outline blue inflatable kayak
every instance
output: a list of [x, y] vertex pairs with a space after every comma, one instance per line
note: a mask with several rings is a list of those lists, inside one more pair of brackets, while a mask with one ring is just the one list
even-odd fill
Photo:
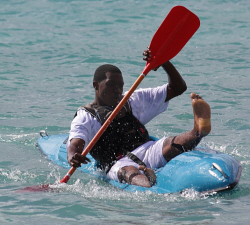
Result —
[[[78, 170], [95, 176], [105, 181], [118, 188], [133, 192], [138, 191], [142, 192], [148, 190], [157, 193], [173, 193], [180, 192], [187, 189], [192, 189], [196, 191], [209, 193], [223, 191], [233, 189], [238, 184], [241, 174], [242, 168], [240, 162], [231, 156], [209, 149], [198, 147], [195, 150], [181, 154], [173, 159], [164, 167], [156, 170], [157, 180], [156, 184], [150, 188], [148, 188], [120, 183], [112, 180], [108, 180], [105, 175], [95, 167], [96, 162], [90, 155], [86, 156], [92, 161], [86, 165], [84, 163]], [[68, 169], [71, 168], [67, 161], [67, 156], [66, 143], [68, 138], [68, 134], [48, 135], [44, 131], [40, 131], [41, 136], [38, 140], [37, 146], [47, 157], [50, 160], [55, 164]]]

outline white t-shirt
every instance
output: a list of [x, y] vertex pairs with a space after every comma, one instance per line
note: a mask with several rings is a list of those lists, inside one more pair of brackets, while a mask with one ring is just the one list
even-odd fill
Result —
[[[133, 115], [144, 125], [146, 124], [156, 116], [166, 110], [168, 106], [169, 102], [165, 102], [167, 94], [167, 84], [163, 84], [165, 85], [154, 88], [139, 89], [134, 92], [128, 100], [130, 104], [132, 111]], [[87, 146], [101, 127], [101, 123], [89, 113], [84, 110], [79, 110], [76, 117], [73, 120], [71, 124], [71, 128], [69, 136], [69, 141], [74, 138], [79, 138], [85, 140], [85, 147]]]

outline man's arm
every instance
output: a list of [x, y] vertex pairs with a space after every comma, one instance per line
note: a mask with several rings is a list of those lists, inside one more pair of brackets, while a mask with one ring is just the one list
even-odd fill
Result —
[[85, 141], [79, 138], [74, 138], [70, 140], [70, 143], [68, 147], [67, 148], [67, 159], [70, 165], [76, 167], [80, 167], [81, 165], [81, 163], [86, 164], [88, 163], [86, 162], [92, 162], [86, 157], [81, 155], [82, 152], [85, 144]]
[[167, 96], [165, 101], [168, 101], [173, 98], [185, 92], [187, 88], [186, 84], [182, 77], [170, 61], [168, 61], [161, 65], [168, 75], [168, 81]]
[[[166, 102], [175, 97], [182, 94], [182, 93], [186, 91], [187, 87], [185, 82], [182, 77], [177, 70], [169, 60], [161, 65], [168, 75], [168, 82], [167, 95], [165, 100]], [[144, 50], [143, 55], [144, 55], [143, 60], [147, 61], [148, 60], [150, 59], [151, 55], [151, 51], [149, 50]], [[158, 67], [154, 69], [155, 71], [160, 67]]]

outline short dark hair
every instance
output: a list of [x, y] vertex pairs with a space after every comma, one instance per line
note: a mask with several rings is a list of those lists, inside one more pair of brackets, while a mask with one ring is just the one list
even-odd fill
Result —
[[109, 64], [105, 64], [100, 66], [96, 69], [96, 70], [94, 74], [93, 82], [94, 81], [100, 82], [105, 79], [106, 79], [106, 73], [108, 72], [117, 73], [121, 73], [120, 69], [117, 67], [113, 65]]

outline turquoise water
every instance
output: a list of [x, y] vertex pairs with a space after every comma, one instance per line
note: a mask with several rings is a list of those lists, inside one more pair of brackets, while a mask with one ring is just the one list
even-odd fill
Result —
[[[197, 1], [193, 0], [165, 1], [161, 0], [95, 1], [44, 0], [38, 1], [26, 0], [0, 0], [0, 153], [0, 224], [169, 224], [225, 224], [225, 220], [230, 224], [248, 224], [250, 205], [250, 158], [249, 154], [250, 138], [249, 107], [250, 37], [249, 27], [250, 15], [250, 2], [246, 0]], [[149, 123], [147, 127], [152, 135], [159, 137], [181, 133], [191, 129], [193, 124], [192, 113], [189, 96], [192, 91], [202, 95], [211, 105], [213, 126], [211, 134], [203, 140], [200, 144], [226, 153], [235, 157], [242, 163], [243, 168], [241, 180], [236, 189], [230, 192], [211, 196], [202, 196], [191, 190], [181, 194], [159, 195], [151, 193], [129, 193], [118, 190], [88, 175], [76, 172], [66, 186], [56, 193], [16, 193], [15, 191], [27, 186], [45, 183], [53, 183], [64, 176], [67, 171], [48, 162], [35, 147], [40, 129], [46, 129], [49, 134], [67, 133], [73, 116], [78, 106], [93, 101], [93, 93], [91, 82], [94, 70], [102, 63], [111, 63], [117, 65], [123, 72], [126, 91], [131, 86], [143, 69], [145, 64], [142, 59], [142, 52], [148, 45], [154, 33], [169, 11], [174, 5], [183, 5], [198, 15], [201, 21], [201, 27], [180, 53], [172, 61], [183, 76], [188, 86], [187, 92], [172, 101], [167, 111]], [[139, 87], [150, 87], [160, 85], [167, 81], [167, 77], [160, 68], [157, 72], [150, 72]]]

